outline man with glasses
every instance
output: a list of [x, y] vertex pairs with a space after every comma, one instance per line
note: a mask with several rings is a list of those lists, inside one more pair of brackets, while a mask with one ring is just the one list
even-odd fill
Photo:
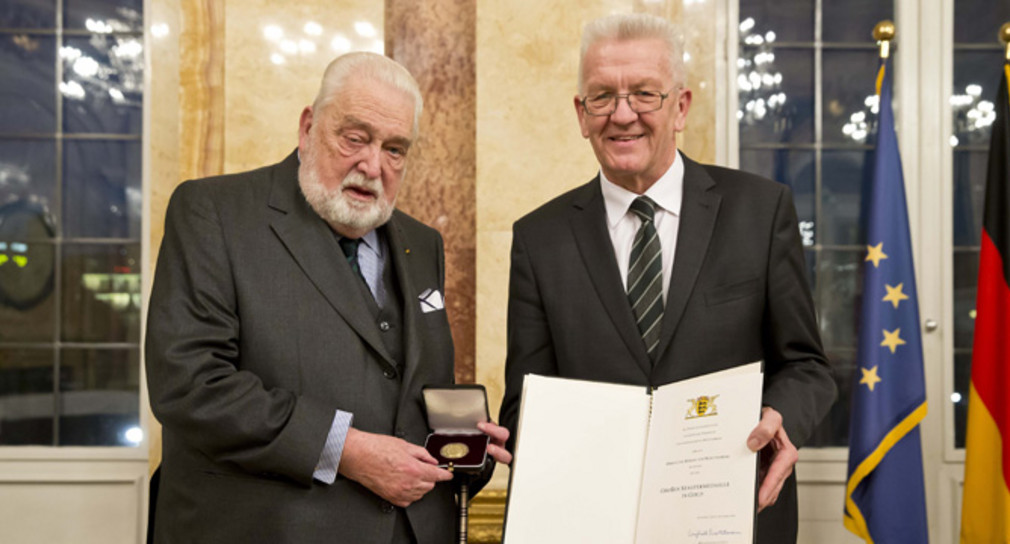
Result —
[[515, 435], [523, 378], [528, 373], [629, 384], [655, 386], [763, 359], [765, 379], [761, 420], [747, 439], [749, 449], [761, 452], [757, 526], [758, 542], [795, 542], [797, 527], [795, 465], [798, 447], [808, 438], [834, 401], [836, 390], [820, 341], [791, 194], [787, 187], [743, 172], [698, 164], [676, 150], [676, 133], [684, 129], [692, 95], [685, 82], [680, 32], [666, 20], [646, 15], [616, 15], [590, 22], [583, 33], [578, 90], [574, 103], [583, 137], [588, 139], [601, 167], [598, 177], [535, 210], [514, 224], [508, 317], [508, 351], [505, 394], [500, 420]]

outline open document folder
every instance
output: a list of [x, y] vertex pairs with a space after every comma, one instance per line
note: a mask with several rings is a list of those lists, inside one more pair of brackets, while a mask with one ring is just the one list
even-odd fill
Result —
[[527, 375], [524, 382], [504, 530], [503, 544], [553, 543], [606, 544], [699, 543], [732, 544], [753, 542], [757, 454], [748, 450], [745, 441], [760, 419], [762, 383], [761, 363], [754, 363], [662, 386], [650, 392], [644, 387]]

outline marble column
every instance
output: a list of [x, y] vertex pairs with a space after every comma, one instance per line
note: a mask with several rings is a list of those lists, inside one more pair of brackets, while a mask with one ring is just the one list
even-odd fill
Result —
[[446, 255], [446, 305], [454, 338], [457, 383], [472, 383], [475, 376], [475, 346], [476, 180], [476, 71], [475, 67], [476, 3], [471, 0], [386, 0], [386, 54], [408, 68], [418, 81], [424, 100], [424, 114], [421, 121], [421, 137], [411, 153], [406, 181], [398, 202], [398, 207], [439, 230], [445, 239]]

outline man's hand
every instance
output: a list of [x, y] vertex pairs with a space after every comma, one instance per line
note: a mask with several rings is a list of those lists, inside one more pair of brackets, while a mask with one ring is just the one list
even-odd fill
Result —
[[437, 462], [424, 448], [394, 437], [360, 431], [352, 427], [348, 430], [338, 470], [344, 476], [360, 483], [384, 499], [399, 507], [405, 507], [421, 498], [439, 482], [451, 480], [454, 476], [448, 471], [437, 467]]
[[762, 418], [747, 440], [748, 447], [751, 451], [760, 452], [760, 473], [761, 483], [758, 493], [758, 512], [775, 503], [787, 478], [792, 474], [794, 466], [798, 459], [798, 450], [790, 441], [782, 425], [782, 416], [775, 409], [766, 406], [762, 408]]
[[505, 428], [491, 422], [481, 422], [477, 424], [478, 429], [485, 433], [491, 438], [491, 442], [488, 447], [487, 451], [497, 462], [508, 466], [512, 460], [512, 456], [504, 446], [510, 434], [507, 428]]

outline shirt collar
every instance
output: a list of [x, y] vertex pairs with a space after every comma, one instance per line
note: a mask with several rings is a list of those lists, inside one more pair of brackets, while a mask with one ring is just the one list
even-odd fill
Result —
[[[364, 235], [360, 237], [360, 242], [377, 254], [381, 254], [381, 247], [379, 243], [378, 233], [377, 229], [373, 229]], [[345, 237], [337, 235], [340, 239]]]
[[[680, 215], [683, 193], [684, 161], [678, 149], [674, 163], [644, 194], [654, 201], [660, 208], [676, 216]], [[606, 209], [608, 223], [610, 228], [614, 228], [626, 215], [632, 203], [639, 195], [628, 190], [610, 181], [601, 170], [599, 176]]]

